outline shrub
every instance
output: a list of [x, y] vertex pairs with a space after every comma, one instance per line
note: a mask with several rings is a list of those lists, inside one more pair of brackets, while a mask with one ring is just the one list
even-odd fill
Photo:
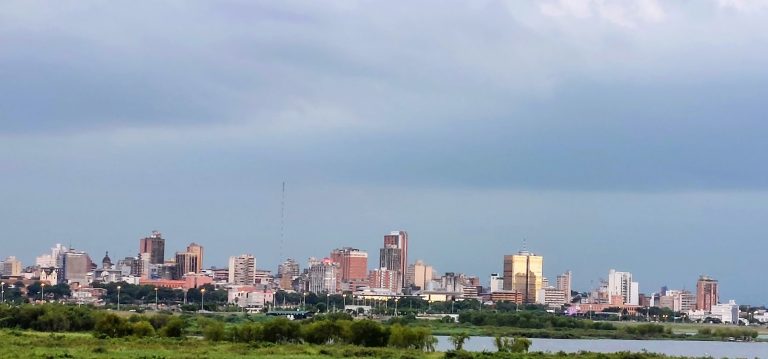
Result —
[[169, 320], [166, 325], [161, 328], [160, 334], [165, 337], [181, 337], [187, 325], [183, 319], [175, 317]]
[[354, 321], [350, 327], [350, 340], [353, 344], [368, 347], [381, 347], [386, 346], [389, 338], [389, 332], [377, 322], [369, 320]]
[[300, 325], [285, 318], [278, 318], [264, 324], [263, 329], [263, 336], [264, 340], [275, 343], [297, 342], [300, 337]]
[[245, 323], [238, 326], [233, 326], [231, 329], [230, 336], [233, 341], [247, 343], [262, 341], [263, 339], [263, 330], [260, 324], [253, 323]]
[[130, 333], [130, 329], [123, 318], [111, 313], [107, 313], [100, 315], [96, 321], [94, 329], [96, 333], [106, 337], [116, 338], [125, 336]]
[[133, 335], [140, 338], [147, 337], [151, 337], [155, 335], [155, 330], [153, 326], [147, 321], [139, 321], [131, 324], [131, 331]]
[[224, 339], [225, 331], [224, 324], [218, 321], [208, 321], [202, 329], [203, 335], [206, 340], [213, 341], [220, 341]]
[[341, 343], [349, 340], [349, 325], [350, 321], [344, 320], [338, 320], [334, 321], [328, 320], [321, 320], [302, 326], [302, 338], [307, 342], [314, 344], [320, 344]]

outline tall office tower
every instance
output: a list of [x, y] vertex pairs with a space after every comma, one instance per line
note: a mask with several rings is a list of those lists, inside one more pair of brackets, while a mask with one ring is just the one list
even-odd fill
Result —
[[70, 250], [62, 254], [62, 265], [64, 277], [64, 280], [69, 284], [77, 283], [81, 285], [88, 285], [87, 277], [87, 273], [92, 271], [93, 262], [92, 261], [88, 254], [82, 251], [76, 251], [73, 249]]
[[229, 258], [228, 275], [228, 283], [236, 285], [253, 285], [255, 281], [255, 259], [253, 255], [247, 254], [243, 254], [238, 256], [232, 256]]
[[[610, 268], [608, 278], [608, 287], [607, 285], [609, 303], [618, 304], [622, 304], [639, 305], [639, 283], [632, 280], [632, 274], [629, 272], [620, 272]], [[613, 298], [616, 297], [621, 297], [622, 303], [614, 303]]]
[[433, 267], [426, 264], [421, 260], [417, 260], [414, 264], [409, 266], [408, 273], [407, 273], [410, 278], [406, 281], [408, 284], [417, 287], [422, 290], [428, 290], [427, 286], [432, 282], [433, 276]]
[[696, 289], [696, 309], [710, 312], [713, 305], [715, 305], [719, 303], [718, 281], [711, 277], [702, 274], [697, 281]]
[[157, 231], [152, 231], [151, 235], [148, 237], [140, 239], [140, 243], [139, 254], [147, 254], [149, 259], [149, 264], [164, 264], [164, 257], [165, 239], [163, 239], [161, 233]]
[[563, 291], [565, 294], [567, 299], [570, 300], [572, 287], [571, 288], [572, 279], [572, 275], [571, 271], [567, 271], [561, 274], [556, 277], [556, 288]]
[[401, 250], [399, 267], [387, 267], [388, 269], [400, 271], [400, 278], [401, 282], [400, 287], [402, 288], [407, 286], [406, 277], [408, 266], [408, 234], [404, 231], [393, 231], [388, 235], [384, 235], [384, 248], [394, 247]]
[[2, 263], [2, 275], [9, 276], [17, 276], [21, 274], [22, 266], [21, 261], [14, 256], [8, 256]]
[[523, 303], [536, 303], [538, 300], [539, 292], [542, 287], [543, 271], [543, 257], [539, 256], [524, 250], [512, 255], [504, 255], [504, 270], [503, 289], [509, 291], [515, 291], [522, 294], [522, 299]]
[[401, 272], [402, 256], [402, 249], [398, 248], [393, 245], [385, 245], [385, 248], [380, 248], [380, 255], [379, 268], [385, 268], [389, 270], [396, 271], [398, 280], [397, 290], [394, 292], [399, 292], [402, 288], [403, 279], [402, 281], [403, 272]]
[[308, 269], [309, 291], [315, 293], [328, 293], [333, 294], [337, 292], [340, 287], [338, 281], [337, 272], [339, 269], [338, 263], [333, 262], [330, 258], [326, 258], [321, 261], [309, 261], [312, 263]]
[[182, 277], [187, 274], [192, 273], [201, 273], [203, 268], [203, 247], [195, 243], [191, 243], [187, 248], [186, 252], [177, 252], [175, 257], [176, 259], [176, 272], [178, 277]]
[[199, 244], [194, 243], [194, 242], [187, 246], [187, 252], [195, 254], [198, 258], [198, 262], [199, 268], [197, 272], [195, 273], [200, 273], [204, 269], [204, 265], [203, 246], [199, 245]]
[[331, 260], [339, 264], [339, 273], [338, 273], [340, 281], [344, 283], [362, 282], [367, 280], [368, 270], [367, 266], [368, 258], [367, 252], [358, 249], [347, 247], [338, 249], [334, 249], [329, 256]]

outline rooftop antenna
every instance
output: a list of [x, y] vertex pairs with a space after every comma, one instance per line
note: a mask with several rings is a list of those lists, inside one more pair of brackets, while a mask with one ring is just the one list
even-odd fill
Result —
[[284, 180], [282, 183], [281, 212], [281, 217], [280, 240], [279, 250], [280, 256], [280, 260], [282, 260], [283, 256], [284, 237], [285, 229], [285, 213], [286, 191], [286, 183]]
[[525, 238], [523, 238], [522, 245], [522, 252], [528, 252], [527, 243], [527, 239]]

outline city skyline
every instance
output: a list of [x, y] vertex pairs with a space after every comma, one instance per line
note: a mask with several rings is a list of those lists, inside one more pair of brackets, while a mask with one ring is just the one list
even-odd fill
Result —
[[[571, 269], [574, 288], [590, 288], [612, 268], [632, 273], [643, 291], [663, 285], [693, 291], [701, 273], [717, 277], [722, 301], [732, 297], [746, 303], [766, 303], [768, 294], [753, 266], [762, 260], [768, 213], [767, 124], [763, 108], [768, 89], [767, 8], [762, 1], [689, 1], [629, 0], [620, 2], [543, 0], [517, 1], [457, 1], [450, 6], [410, 3], [407, 11], [390, 3], [347, 3], [237, 2], [219, 8], [203, 3], [114, 4], [5, 1], [0, 12], [1, 67], [0, 97], [0, 259], [13, 254], [26, 263], [58, 242], [100, 258], [108, 249], [112, 258], [137, 255], [136, 240], [156, 229], [164, 232], [166, 257], [194, 242], [205, 246], [205, 265], [225, 266], [230, 256], [253, 252], [259, 267], [273, 269], [286, 257], [325, 257], [331, 249], [350, 246], [366, 250], [375, 263], [383, 232], [400, 228], [409, 231], [408, 262], [421, 258], [439, 271], [460, 271], [484, 277], [502, 270], [498, 255], [518, 252], [525, 237], [531, 250], [546, 257], [544, 272], [549, 278]], [[281, 218], [283, 182], [286, 186], [284, 226]]]

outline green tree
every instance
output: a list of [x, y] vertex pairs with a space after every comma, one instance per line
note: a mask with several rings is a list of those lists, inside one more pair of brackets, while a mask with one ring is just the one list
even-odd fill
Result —
[[285, 318], [278, 318], [264, 324], [263, 329], [263, 339], [269, 342], [278, 343], [297, 342], [300, 338], [300, 325]]
[[167, 322], [161, 329], [160, 334], [165, 337], [173, 337], [177, 338], [182, 336], [187, 325], [186, 321], [178, 317], [174, 317]]
[[112, 313], [104, 313], [97, 318], [94, 329], [96, 333], [107, 337], [116, 338], [125, 336], [130, 332], [130, 328], [126, 325], [126, 321], [122, 318]]
[[450, 336], [450, 340], [453, 345], [455, 350], [463, 350], [463, 347], [465, 343], [470, 337], [467, 333], [463, 332], [459, 333], [455, 333]]
[[140, 338], [147, 337], [153, 337], [155, 334], [155, 330], [151, 323], [142, 319], [141, 321], [136, 322], [131, 325], [131, 331], [133, 335]]

